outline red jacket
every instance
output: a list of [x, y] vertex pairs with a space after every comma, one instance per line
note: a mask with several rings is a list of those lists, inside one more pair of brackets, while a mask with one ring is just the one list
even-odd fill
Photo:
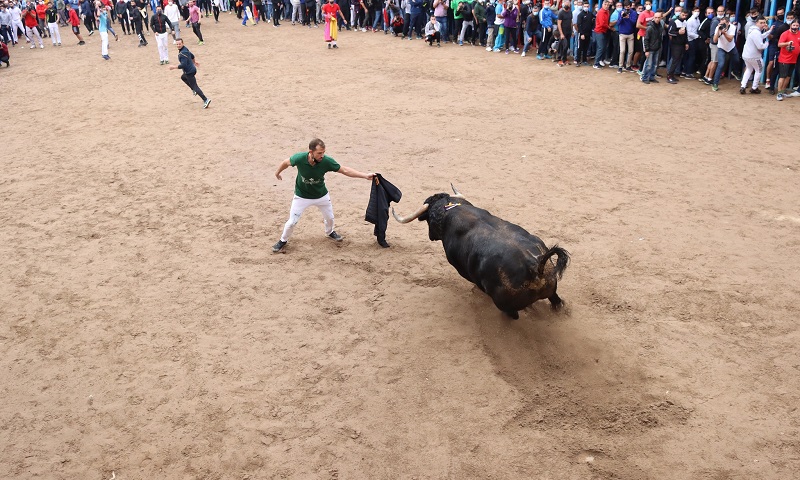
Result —
[[69, 9], [69, 20], [70, 24], [74, 27], [79, 27], [80, 25], [80, 20], [78, 14], [73, 9]]
[[24, 21], [25, 26], [28, 27], [33, 28], [38, 26], [38, 19], [35, 11], [27, 10], [27, 9], [23, 11]]
[[45, 4], [40, 4], [36, 6], [36, 10], [38, 18], [44, 20], [45, 18], [45, 13], [47, 8]]
[[596, 23], [595, 27], [593, 31], [597, 33], [605, 33], [609, 31], [609, 25], [610, 11], [603, 8], [600, 8], [597, 13], [596, 19]]

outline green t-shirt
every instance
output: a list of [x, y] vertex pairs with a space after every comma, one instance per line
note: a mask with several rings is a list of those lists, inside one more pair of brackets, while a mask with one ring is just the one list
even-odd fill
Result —
[[329, 171], [338, 172], [341, 166], [332, 158], [324, 155], [320, 163], [311, 166], [308, 160], [309, 151], [293, 154], [290, 158], [290, 165], [296, 167], [298, 171], [296, 179], [295, 190], [295, 195], [308, 199], [317, 199], [325, 196], [328, 192], [324, 182], [324, 175]]

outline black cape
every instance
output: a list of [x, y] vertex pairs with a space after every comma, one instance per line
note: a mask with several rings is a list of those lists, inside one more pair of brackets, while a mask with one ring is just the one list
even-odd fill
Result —
[[379, 241], [385, 241], [385, 233], [387, 228], [389, 215], [389, 206], [390, 202], [399, 202], [402, 196], [402, 192], [379, 174], [375, 174], [375, 178], [373, 179], [369, 201], [365, 216], [365, 221], [375, 224], [374, 234]]

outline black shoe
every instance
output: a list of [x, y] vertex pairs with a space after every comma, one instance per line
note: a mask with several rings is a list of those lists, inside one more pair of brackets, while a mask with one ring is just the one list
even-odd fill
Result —
[[649, 81], [652, 83], [659, 83], [659, 81], [655, 78], [654, 78]]
[[668, 83], [672, 84], [676, 84], [678, 83], [676, 79], [674, 77], [670, 76], [669, 76], [667, 80]]
[[337, 242], [341, 242], [343, 239], [343, 237], [336, 232], [334, 231], [329, 234], [328, 237]]
[[761, 94], [761, 90], [757, 88], [755, 89], [751, 89], [750, 92], [752, 94]]
[[288, 243], [280, 240], [272, 247], [273, 253], [278, 253], [284, 251], [284, 247]]
[[741, 87], [740, 89], [740, 93], [741, 95], [745, 95], [746, 93], [746, 89], [745, 87]]
[[385, 239], [379, 239], [377, 241], [380, 246], [384, 248], [390, 248], [390, 246], [386, 241]]
[[706, 77], [703, 77], [702, 80], [703, 83], [707, 85], [712, 85], [712, 80]]

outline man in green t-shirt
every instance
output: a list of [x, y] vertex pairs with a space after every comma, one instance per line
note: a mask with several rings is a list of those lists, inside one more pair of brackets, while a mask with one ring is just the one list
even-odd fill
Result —
[[279, 240], [273, 247], [273, 253], [283, 252], [284, 248], [304, 210], [310, 206], [317, 206], [323, 215], [325, 234], [336, 242], [342, 241], [343, 237], [336, 233], [334, 229], [334, 216], [330, 196], [324, 182], [324, 175], [330, 171], [340, 173], [350, 177], [372, 180], [374, 173], [363, 173], [348, 167], [341, 166], [332, 158], [325, 155], [325, 143], [319, 139], [314, 139], [309, 144], [309, 150], [305, 152], [300, 152], [281, 162], [275, 174], [277, 179], [282, 180], [281, 173], [291, 166], [296, 167], [298, 171], [295, 184], [295, 193], [290, 210], [290, 215]]

